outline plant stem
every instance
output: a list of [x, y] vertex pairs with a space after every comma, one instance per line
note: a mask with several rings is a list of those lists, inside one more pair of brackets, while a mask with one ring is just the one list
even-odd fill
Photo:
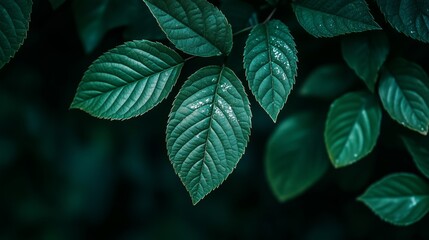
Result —
[[267, 18], [265, 20], [263, 23], [265, 24], [266, 23], [271, 19], [277, 10], [277, 8], [274, 8]]
[[250, 30], [253, 29], [254, 26], [250, 26], [248, 27], [247, 27], [238, 31], [233, 34], [233, 36], [235, 36]]

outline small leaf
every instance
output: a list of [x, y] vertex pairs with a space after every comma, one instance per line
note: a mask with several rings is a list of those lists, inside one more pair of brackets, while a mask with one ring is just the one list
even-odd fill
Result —
[[406, 173], [400, 173], [396, 174], [392, 174], [375, 183], [367, 189], [365, 193], [357, 199], [363, 202], [377, 215], [383, 220], [395, 225], [406, 226], [414, 223], [421, 219], [429, 210], [429, 185], [419, 177], [415, 175]]
[[355, 77], [353, 73], [347, 66], [339, 64], [326, 64], [317, 68], [311, 72], [304, 82], [303, 86], [300, 89], [300, 94], [307, 97], [315, 97], [329, 99], [337, 97], [342, 94], [354, 84], [354, 79]]
[[328, 153], [333, 165], [337, 168], [349, 165], [361, 159], [371, 152], [376, 144], [380, 132], [381, 116], [381, 110], [377, 102], [371, 94], [364, 92], [352, 92], [341, 97], [332, 103], [329, 111], [324, 134]]
[[295, 82], [295, 78], [297, 73], [297, 52], [293, 38], [288, 29], [281, 21], [273, 20], [266, 23], [255, 26], [249, 35], [244, 52], [244, 66], [249, 86], [259, 103], [275, 122], [280, 111], [285, 104]]
[[232, 30], [230, 25], [224, 15], [214, 6], [205, 0], [144, 0], [162, 29], [166, 34], [168, 39], [179, 49], [188, 54], [204, 57], [216, 56], [229, 54], [232, 48]]
[[418, 65], [402, 59], [394, 59], [382, 72], [379, 87], [379, 93], [383, 106], [392, 118], [406, 127], [425, 135], [427, 134], [429, 122], [429, 78], [423, 69]]
[[240, 81], [230, 69], [225, 67], [209, 66], [199, 70], [191, 76], [184, 84], [174, 102], [167, 126], [167, 147], [170, 160], [176, 172], [192, 198], [192, 203], [196, 204], [209, 193], [220, 185], [234, 169], [243, 154], [249, 138], [251, 125], [251, 119], [250, 104]]
[[323, 127], [317, 115], [309, 112], [305, 112], [291, 116], [285, 119], [270, 138], [265, 153], [265, 167], [268, 180], [272, 190], [279, 201], [283, 202], [300, 195], [318, 181], [325, 173], [329, 165], [329, 161], [323, 141]]
[[0, 5], [0, 69], [9, 62], [11, 58], [15, 55], [18, 50], [23, 43], [27, 35], [27, 32], [29, 28], [30, 16], [32, 8], [32, 0], [1, 0]]
[[342, 39], [342, 53], [345, 60], [349, 67], [353, 69], [356, 73], [365, 83], [372, 93], [374, 91], [376, 82], [378, 77], [378, 73], [387, 58], [389, 51], [389, 43], [386, 35], [382, 32], [371, 32], [367, 33], [352, 35]]
[[58, 8], [63, 4], [64, 4], [66, 0], [49, 0], [51, 4], [53, 9], [57, 9]]
[[96, 117], [117, 120], [122, 120], [141, 115], [160, 103], [170, 93], [178, 78], [183, 64], [182, 58], [172, 50], [159, 43], [154, 43], [146, 40], [128, 42], [108, 52], [95, 61], [89, 68], [78, 87], [76, 95], [70, 108], [77, 108], [83, 110]]
[[323, 1], [317, 0], [297, 0], [292, 3], [294, 11], [298, 20], [301, 25], [307, 32], [316, 37], [333, 37], [339, 35], [355, 32], [361, 32], [371, 30], [381, 29], [377, 23], [374, 20], [365, 1], [363, 0], [327, 0]]
[[376, 0], [377, 4], [389, 23], [398, 31], [414, 39], [424, 42], [429, 43], [429, 1], [425, 0]]
[[411, 155], [418, 169], [428, 178], [429, 178], [429, 142], [425, 137], [424, 141], [423, 139], [414, 139], [406, 137], [402, 137], [403, 141], [408, 151]]

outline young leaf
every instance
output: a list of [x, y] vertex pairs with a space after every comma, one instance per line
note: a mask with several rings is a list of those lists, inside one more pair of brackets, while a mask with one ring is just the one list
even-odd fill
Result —
[[383, 106], [392, 118], [406, 127], [425, 135], [427, 134], [429, 122], [429, 80], [428, 76], [420, 66], [411, 62], [401, 59], [394, 59], [382, 72], [379, 87], [379, 93]]
[[297, 73], [297, 52], [294, 41], [287, 27], [281, 21], [273, 20], [266, 23], [258, 25], [251, 31], [247, 40], [244, 53], [244, 66], [249, 86], [256, 99], [273, 120], [275, 122], [280, 111], [285, 104], [295, 82], [295, 78]]
[[382, 219], [392, 224], [404, 226], [412, 224], [421, 219], [429, 210], [429, 185], [419, 177], [413, 174], [403, 173], [396, 174], [392, 174], [375, 183], [367, 189], [365, 193], [357, 199], [363, 202], [377, 215]]
[[323, 1], [317, 0], [297, 0], [292, 3], [294, 11], [298, 20], [301, 25], [307, 32], [316, 37], [333, 37], [339, 35], [355, 32], [361, 32], [371, 30], [381, 29], [377, 23], [374, 20], [365, 1], [363, 0], [327, 0]]
[[332, 103], [329, 111], [324, 134], [325, 142], [332, 164], [337, 168], [349, 165], [361, 159], [371, 152], [376, 144], [380, 132], [381, 116], [381, 110], [377, 102], [371, 94], [364, 92], [352, 92], [341, 97]]
[[178, 78], [183, 64], [182, 58], [175, 52], [169, 48], [159, 43], [154, 43], [146, 40], [128, 42], [108, 52], [95, 61], [89, 68], [78, 87], [77, 92], [71, 107], [83, 110], [96, 117], [115, 120], [122, 120], [141, 115], [160, 103], [170, 93]]
[[293, 198], [301, 194], [318, 181], [325, 173], [329, 165], [329, 161], [323, 141], [323, 127], [317, 115], [307, 112], [299, 114], [293, 115], [285, 119], [270, 138], [265, 153], [265, 166], [267, 178], [272, 190], [279, 201], [283, 202]]
[[166, 34], [168, 39], [179, 49], [188, 54], [205, 57], [224, 55], [228, 55], [232, 48], [232, 30], [230, 25], [224, 15], [214, 6], [205, 0], [144, 0], [162, 29]]
[[191, 76], [184, 84], [174, 102], [167, 126], [167, 147], [170, 160], [175, 170], [192, 198], [192, 203], [196, 204], [209, 193], [220, 185], [235, 168], [245, 149], [249, 138], [251, 125], [251, 116], [250, 105], [243, 86], [231, 69], [225, 67], [209, 66], [199, 70]]
[[327, 64], [319, 67], [312, 71], [306, 79], [303, 85], [300, 89], [300, 94], [304, 96], [311, 97], [316, 97], [320, 98], [331, 99], [337, 97], [342, 94], [354, 84], [354, 74], [347, 66], [339, 64]]
[[51, 4], [53, 9], [57, 9], [58, 8], [63, 4], [64, 4], [66, 0], [49, 0]]
[[429, 43], [429, 1], [425, 0], [376, 0], [377, 4], [389, 23], [398, 31], [412, 38], [420, 41]]
[[370, 32], [368, 33], [358, 34], [346, 37], [342, 39], [342, 53], [345, 60], [349, 67], [353, 69], [358, 76], [363, 80], [372, 93], [374, 91], [376, 82], [378, 77], [378, 73], [387, 58], [389, 51], [389, 43], [387, 38], [383, 32]]
[[402, 137], [403, 141], [408, 151], [411, 155], [418, 169], [428, 178], [429, 178], [429, 141], [425, 139], [426, 140], [419, 139], [419, 140], [406, 137]]
[[30, 16], [32, 8], [32, 0], [2, 0], [0, 3], [0, 69], [6, 64], [10, 61], [10, 60], [15, 54], [23, 43], [27, 35], [27, 32], [29, 28]]

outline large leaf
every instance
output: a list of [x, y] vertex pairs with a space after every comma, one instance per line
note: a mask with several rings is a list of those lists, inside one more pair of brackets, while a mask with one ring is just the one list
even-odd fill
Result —
[[321, 66], [320, 66], [311, 72], [300, 89], [300, 94], [304, 96], [310, 97], [314, 97], [323, 98], [329, 99], [337, 97], [342, 94], [348, 89], [355, 83], [354, 79], [356, 78], [353, 73], [347, 66], [339, 64], [326, 64]]
[[172, 50], [159, 43], [154, 43], [146, 40], [128, 42], [108, 52], [95, 61], [89, 68], [78, 87], [77, 92], [71, 107], [81, 109], [96, 117], [109, 119], [122, 120], [137, 116], [143, 114], [155, 106], [168, 96], [179, 76], [183, 63], [182, 58]]
[[236, 166], [244, 151], [248, 141], [251, 125], [251, 118], [250, 105], [243, 86], [231, 69], [224, 67], [210, 66], [201, 69], [189, 77], [181, 89], [173, 105], [167, 127], [167, 146], [169, 157], [174, 168], [190, 195], [194, 204], [198, 203], [204, 197], [223, 182]]
[[374, 91], [376, 82], [378, 77], [378, 73], [387, 58], [389, 51], [389, 43], [387, 38], [383, 32], [369, 32], [367, 33], [357, 34], [343, 38], [342, 43], [342, 53], [346, 62], [365, 83], [372, 93]]
[[298, 0], [293, 2], [293, 8], [299, 22], [304, 29], [315, 37], [330, 37], [355, 32], [361, 32], [369, 30], [381, 29], [378, 24], [374, 21], [372, 16], [366, 3], [364, 0], [326, 0], [322, 1], [318, 0]]
[[381, 116], [381, 110], [377, 102], [371, 94], [364, 92], [352, 92], [341, 97], [332, 103], [329, 111], [324, 134], [328, 153], [333, 165], [337, 168], [349, 165], [361, 159], [371, 152], [376, 144], [380, 132]]
[[162, 29], [166, 34], [168, 39], [179, 49], [188, 54], [204, 57], [223, 55], [228, 55], [232, 48], [232, 30], [230, 25], [224, 15], [214, 6], [205, 0], [144, 0]]
[[420, 66], [411, 62], [401, 59], [394, 59], [382, 72], [379, 87], [379, 93], [383, 106], [392, 118], [401, 124], [409, 128], [422, 134], [426, 135], [428, 131], [429, 119], [429, 80], [428, 76]]
[[265, 167], [268, 181], [277, 199], [282, 202], [298, 196], [318, 181], [328, 169], [329, 161], [323, 141], [323, 125], [316, 114], [307, 112], [293, 115], [285, 119], [270, 138], [265, 153]]
[[389, 23], [398, 31], [414, 39], [429, 43], [429, 1], [425, 0], [375, 0], [379, 6], [381, 11], [384, 15]]
[[0, 3], [0, 69], [6, 64], [8, 63], [18, 50], [26, 38], [29, 27], [30, 16], [32, 7], [32, 0], [1, 0]]
[[397, 225], [409, 225], [421, 219], [429, 210], [429, 185], [419, 177], [412, 174], [401, 173], [390, 175], [375, 183], [367, 189], [365, 193], [357, 199], [363, 202], [377, 215], [382, 219], [390, 223]]
[[429, 139], [425, 138], [426, 139], [415, 139], [407, 137], [402, 137], [403, 141], [408, 151], [411, 155], [418, 169], [428, 178], [429, 178]]
[[295, 77], [297, 73], [297, 52], [294, 41], [287, 27], [281, 21], [273, 20], [266, 23], [255, 26], [250, 34], [246, 43], [244, 54], [244, 67], [246, 71], [246, 75], [250, 88], [256, 99], [273, 120], [276, 121], [278, 114], [285, 104], [295, 82]]

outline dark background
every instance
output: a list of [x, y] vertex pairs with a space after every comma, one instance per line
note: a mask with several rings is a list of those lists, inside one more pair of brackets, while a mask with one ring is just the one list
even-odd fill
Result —
[[[132, 4], [137, 17], [123, 26], [109, 28], [100, 42], [93, 43], [94, 49], [85, 52], [75, 19], [83, 17], [75, 12], [77, 3], [70, 0], [54, 11], [47, 0], [35, 0], [28, 37], [17, 55], [0, 72], [0, 239], [122, 239], [126, 240], [143, 239], [303, 239], [307, 240], [332, 239], [429, 239], [429, 216], [409, 227], [395, 227], [382, 221], [361, 203], [355, 200], [371, 183], [390, 173], [397, 172], [419, 173], [397, 138], [396, 132], [404, 131], [384, 113], [383, 126], [377, 150], [355, 165], [339, 170], [330, 169], [321, 181], [300, 197], [282, 204], [277, 202], [270, 190], [264, 174], [263, 161], [264, 150], [267, 139], [276, 127], [252, 97], [253, 127], [250, 142], [237, 168], [222, 186], [210, 194], [196, 206], [192, 206], [190, 198], [168, 160], [165, 141], [166, 123], [173, 99], [185, 79], [201, 66], [223, 63], [224, 58], [194, 59], [186, 63], [180, 79], [168, 99], [143, 116], [125, 121], [112, 121], [96, 119], [83, 112], [68, 109], [79, 82], [89, 64], [104, 52], [131, 39], [158, 39], [163, 37], [141, 0], [125, 0], [123, 4]], [[279, 9], [274, 16], [287, 24], [295, 38], [299, 54], [299, 67], [296, 87], [281, 114], [278, 122], [294, 112], [310, 109], [327, 109], [331, 101], [299, 97], [299, 88], [308, 73], [316, 67], [328, 63], [343, 63], [340, 50], [340, 37], [329, 39], [316, 39], [299, 27], [288, 4]], [[419, 63], [428, 71], [429, 46], [407, 38], [395, 32], [386, 23], [376, 7], [371, 2], [370, 7], [377, 21], [388, 33], [392, 48], [390, 57], [400, 56]], [[212, 1], [223, 10], [236, 31], [249, 25], [249, 19], [263, 21], [271, 10], [263, 1]], [[247, 33], [234, 37], [234, 50], [227, 63], [244, 81], [241, 54]], [[354, 89], [365, 89], [364, 85], [357, 80]]]

